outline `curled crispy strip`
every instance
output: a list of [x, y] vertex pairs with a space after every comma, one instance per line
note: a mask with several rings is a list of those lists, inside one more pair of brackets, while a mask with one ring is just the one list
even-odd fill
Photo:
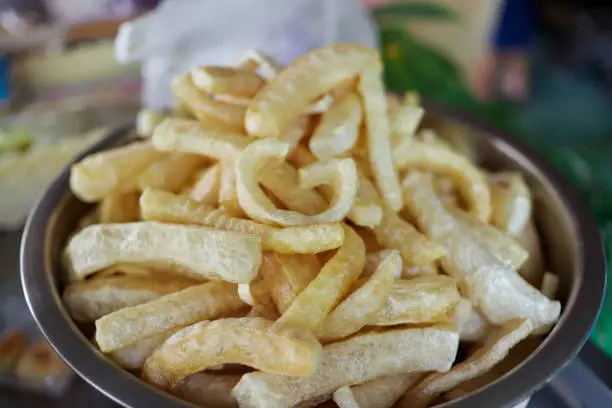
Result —
[[246, 108], [241, 106], [211, 99], [208, 95], [199, 91], [194, 85], [189, 74], [183, 74], [172, 81], [171, 87], [174, 94], [184, 107], [195, 117], [199, 120], [204, 122], [217, 121], [226, 126], [236, 130], [242, 130]]
[[184, 378], [195, 373], [220, 364], [231, 363], [243, 364], [271, 373], [293, 376], [309, 376], [315, 372], [320, 362], [323, 348], [312, 334], [304, 330], [293, 328], [276, 329], [272, 327], [272, 323], [262, 318], [228, 318], [211, 322], [205, 321], [194, 324], [174, 334], [161, 345], [145, 363], [143, 370], [143, 379], [165, 389], [176, 388]]
[[276, 228], [249, 220], [232, 217], [223, 210], [214, 208], [202, 203], [198, 203], [185, 197], [158, 190], [145, 190], [140, 199], [140, 204], [142, 216], [145, 220], [157, 221], [186, 224], [196, 224], [213, 227], [217, 229], [230, 230], [262, 237], [262, 250], [267, 251], [273, 251], [281, 253], [299, 253], [303, 254], [324, 252], [338, 247], [344, 242], [344, 231], [341, 224], [320, 224], [282, 228]]
[[[273, 223], [286, 226], [310, 224], [325, 222], [333, 222], [341, 220], [352, 205], [356, 192], [356, 169], [352, 160], [334, 162], [338, 176], [336, 183], [338, 189], [330, 208], [319, 214], [309, 216], [299, 213], [276, 208], [273, 203], [260, 188], [256, 176], [270, 160], [284, 159], [289, 150], [289, 144], [272, 140], [262, 140], [253, 143], [246, 147], [238, 157], [236, 164], [237, 186], [238, 196], [241, 206], [250, 217], [261, 222]], [[349, 199], [351, 204], [346, 206]]]
[[518, 319], [509, 322], [499, 329], [495, 333], [485, 344], [466, 360], [456, 365], [449, 371], [445, 373], [436, 373], [428, 375], [424, 380], [415, 387], [409, 390], [399, 402], [398, 408], [425, 408], [437, 396], [458, 386], [463, 383], [489, 371], [495, 365], [505, 358], [511, 348], [527, 337], [535, 328], [534, 324], [528, 319]]
[[330, 312], [348, 292], [351, 286], [360, 275], [365, 263], [365, 245], [359, 236], [348, 226], [344, 226], [345, 234], [345, 240], [343, 244], [305, 289], [297, 295], [289, 307], [282, 315], [276, 324], [283, 325], [302, 327], [312, 331], [316, 330], [323, 322]]
[[241, 134], [192, 120], [175, 118], [167, 118], [161, 124], [156, 127], [152, 137], [152, 142], [155, 148], [164, 151], [172, 151], [188, 153], [193, 153], [221, 160], [224, 159], [232, 159], [248, 144], [248, 140]]
[[297, 59], [289, 66], [283, 70], [256, 95], [246, 113], [245, 122], [246, 129], [250, 135], [263, 138], [278, 137], [289, 125], [293, 120], [305, 111], [312, 101], [342, 84], [356, 77], [367, 64], [378, 58], [375, 50], [352, 44], [337, 44], [315, 50]]
[[183, 193], [189, 196], [193, 200], [207, 204], [213, 205], [217, 205], [219, 200], [220, 176], [221, 169], [219, 163], [216, 163], [202, 171], [197, 175], [194, 183], [188, 190]]
[[110, 352], [130, 345], [147, 337], [203, 320], [217, 318], [244, 309], [246, 305], [238, 297], [236, 286], [225, 282], [214, 281], [188, 288], [143, 304], [122, 309], [104, 316], [96, 321], [96, 341], [102, 352]]
[[184, 153], [171, 153], [166, 157], [155, 163], [154, 163], [141, 174], [138, 179], [138, 186], [141, 191], [147, 188], [157, 188], [170, 191], [177, 192], [195, 171], [200, 168], [206, 163], [206, 159], [199, 155]]
[[419, 381], [424, 375], [416, 371], [415, 373], [400, 373], [379, 377], [351, 387], [345, 386], [338, 389], [333, 395], [333, 399], [340, 408], [391, 408], [395, 403], [408, 389]]
[[234, 160], [226, 160], [221, 162], [220, 182], [219, 189], [219, 204], [222, 209], [226, 211], [229, 215], [237, 217], [243, 217], [244, 213], [238, 201], [236, 185], [236, 175], [234, 169]]
[[491, 216], [492, 211], [491, 204], [491, 193], [487, 180], [478, 168], [466, 157], [449, 149], [444, 148], [424, 142], [413, 141], [406, 149], [396, 149], [393, 156], [395, 164], [400, 170], [416, 168], [442, 175], [454, 181], [457, 185], [463, 198], [468, 206], [469, 212], [481, 221], [487, 223]]
[[115, 362], [122, 367], [131, 370], [140, 370], [147, 358], [151, 356], [154, 351], [170, 336], [182, 328], [176, 328], [168, 331], [153, 335], [138, 341], [130, 345], [116, 350], [107, 355]]
[[264, 79], [260, 77], [257, 73], [246, 69], [240, 69], [218, 66], [205, 66], [195, 68], [191, 70], [191, 79], [195, 87], [212, 94], [227, 94], [237, 96], [250, 97], [254, 95], [265, 83]]
[[395, 278], [401, 269], [402, 263], [398, 253], [394, 250], [380, 263], [377, 269], [369, 279], [336, 307], [327, 317], [316, 333], [317, 337], [322, 341], [327, 342], [343, 338], [355, 333], [368, 324], [370, 320], [386, 303]]

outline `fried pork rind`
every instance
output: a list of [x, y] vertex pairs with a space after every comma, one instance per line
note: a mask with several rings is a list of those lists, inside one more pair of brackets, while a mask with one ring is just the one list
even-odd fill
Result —
[[182, 328], [179, 328], [156, 334], [138, 341], [128, 346], [116, 350], [108, 354], [108, 357], [120, 366], [129, 370], [140, 370], [148, 357], [170, 336]]
[[263, 250], [289, 254], [296, 253], [319, 253], [339, 247], [344, 242], [344, 231], [340, 223], [326, 224], [320, 224], [283, 228], [277, 228], [249, 220], [232, 217], [223, 210], [214, 208], [205, 204], [195, 202], [186, 197], [158, 190], [146, 190], [140, 198], [140, 204], [142, 215], [145, 220], [173, 223], [202, 225], [220, 229], [240, 232], [261, 237]]
[[[438, 269], [437, 264], [434, 263], [422, 266], [403, 266], [396, 279], [409, 279], [417, 276], [428, 275], [434, 275], [438, 274]], [[387, 249], [379, 251], [366, 253], [366, 262], [361, 277], [364, 278], [371, 276], [382, 260], [388, 256], [394, 250]]]
[[301, 115], [314, 100], [343, 84], [354, 79], [372, 60], [376, 61], [378, 57], [375, 50], [353, 44], [338, 44], [313, 51], [295, 60], [291, 65], [284, 69], [259, 92], [253, 99], [246, 112], [245, 123], [246, 129], [251, 136], [266, 138], [278, 137], [282, 132], [288, 128], [294, 119]]
[[188, 179], [200, 168], [206, 163], [206, 159], [199, 155], [187, 153], [171, 153], [164, 158], [154, 163], [145, 170], [138, 178], [138, 188], [142, 191], [148, 188], [154, 188], [174, 192], [178, 192]]
[[323, 114], [319, 123], [309, 141], [309, 147], [312, 153], [320, 160], [325, 160], [342, 155], [352, 149], [356, 142], [358, 137], [362, 118], [362, 111], [361, 102], [359, 96], [353, 92], [349, 92], [341, 98], [334, 100], [330, 108]]
[[69, 241], [64, 254], [65, 263], [68, 269], [70, 280], [80, 280], [95, 272], [117, 263], [138, 263], [150, 265], [170, 265], [180, 267], [183, 272], [196, 278], [219, 279], [237, 283], [248, 283], [255, 277], [261, 263], [261, 239], [255, 236], [231, 231], [223, 231], [201, 227], [166, 224], [155, 222], [141, 222], [118, 224], [99, 224], [88, 227], [75, 234]]
[[328, 342], [340, 339], [355, 333], [368, 324], [378, 311], [383, 308], [388, 299], [394, 281], [402, 267], [402, 262], [397, 251], [393, 251], [380, 263], [377, 269], [365, 283], [337, 306], [327, 317], [315, 334], [322, 342]]
[[128, 346], [148, 337], [176, 328], [188, 325], [202, 320], [223, 317], [246, 308], [245, 304], [239, 298], [236, 286], [225, 282], [209, 282], [182, 290], [136, 306], [125, 308], [104, 316], [96, 321], [96, 341], [101, 351], [107, 353]]
[[376, 326], [388, 326], [402, 324], [432, 323], [443, 322], [449, 318], [460, 299], [460, 295], [457, 289], [455, 280], [447, 276], [441, 275], [423, 276], [405, 280], [398, 280], [394, 282], [385, 303], [369, 320], [368, 324]]
[[167, 118], [161, 124], [156, 127], [152, 137], [152, 142], [156, 149], [163, 151], [170, 151], [197, 154], [220, 160], [226, 159], [231, 160], [237, 156], [240, 152], [248, 143], [248, 139], [240, 133], [218, 127], [213, 124], [203, 123], [189, 119], [171, 118]]
[[260, 372], [245, 374], [232, 392], [241, 408], [269, 408], [312, 407], [329, 399], [334, 391], [343, 386], [359, 384], [386, 375], [409, 372], [440, 371], [448, 371], [454, 361], [458, 346], [458, 336], [454, 332], [432, 328], [412, 329], [406, 328], [377, 333], [362, 334], [343, 341], [324, 346], [322, 362], [314, 375], [307, 377], [283, 376]]
[[419, 169], [443, 176], [455, 182], [460, 193], [468, 208], [469, 212], [481, 221], [487, 223], [491, 216], [491, 193], [487, 180], [481, 171], [466, 157], [449, 149], [424, 142], [414, 141], [405, 149], [394, 149], [394, 160], [396, 165], [400, 170], [411, 169]]
[[103, 198], [98, 207], [98, 223], [121, 223], [134, 222], [139, 220], [140, 214], [138, 201], [140, 196], [138, 192], [126, 192], [128, 193], [113, 192]]
[[529, 257], [529, 253], [514, 239], [509, 235], [490, 225], [482, 223], [471, 215], [459, 209], [450, 209], [451, 213], [455, 216], [459, 225], [472, 236], [472, 238], [482, 245], [499, 260], [511, 269], [517, 270], [526, 262]]
[[70, 283], [65, 289], [62, 298], [71, 316], [78, 322], [92, 322], [103, 316], [124, 308], [148, 302], [168, 294], [182, 290], [198, 282], [191, 279], [178, 277], [163, 278], [159, 276], [153, 277], [147, 276], [118, 276]]
[[387, 248], [398, 249], [406, 266], [422, 266], [431, 264], [440, 258], [445, 254], [445, 249], [437, 243], [429, 239], [421, 233], [411, 224], [389, 210], [385, 208], [381, 222], [374, 230], [378, 242]]
[[517, 318], [530, 318], [537, 327], [552, 324], [559, 318], [561, 306], [559, 302], [551, 301], [521, 278], [516, 272], [508, 268], [463, 230], [452, 216], [444, 207], [427, 178], [417, 173], [412, 173], [403, 181], [406, 205], [428, 237], [444, 245], [448, 254], [440, 260], [445, 270], [458, 281], [464, 292], [468, 294], [473, 304], [477, 305], [491, 323], [500, 325]]
[[19, 331], [6, 331], [0, 338], [0, 373], [10, 370], [17, 362], [28, 345], [28, 340], [26, 334]]
[[145, 138], [150, 137], [153, 133], [155, 127], [165, 119], [166, 115], [161, 112], [156, 111], [151, 109], [141, 109], [138, 113], [136, 119], [136, 130], [139, 137]]
[[211, 322], [205, 321], [194, 324], [174, 334], [161, 345], [145, 363], [143, 370], [143, 379], [165, 389], [175, 389], [185, 377], [219, 364], [232, 363], [245, 365], [273, 373], [288, 376], [309, 376], [314, 374], [320, 364], [323, 348], [313, 335], [307, 331], [294, 328], [275, 328], [270, 321], [260, 318], [228, 318]]
[[[293, 211], [278, 209], [259, 186], [257, 176], [270, 161], [284, 159], [288, 152], [289, 144], [272, 140], [262, 140], [249, 144], [238, 157], [236, 164], [237, 188], [240, 205], [249, 216], [257, 221], [285, 226], [289, 226], [330, 222], [334, 222], [342, 220], [351, 207], [355, 198], [357, 186], [357, 176], [354, 162], [350, 159], [344, 159], [333, 162], [336, 174], [335, 180], [336, 191], [330, 207], [321, 213], [310, 216]], [[310, 174], [307, 172], [302, 175], [305, 183], [316, 181], [314, 175], [309, 180]], [[315, 174], [316, 168], [311, 172]]]
[[319, 274], [321, 267], [317, 257], [312, 255], [285, 255], [271, 252], [264, 254], [262, 265], [260, 273], [279, 312], [284, 313], [288, 308], [298, 294], [304, 290], [313, 279]]
[[242, 376], [234, 374], [220, 374], [204, 372], [200, 372], [190, 376], [173, 391], [174, 394], [183, 399], [207, 408], [238, 408], [237, 402], [231, 394], [232, 390]]
[[365, 263], [365, 245], [359, 236], [348, 226], [344, 226], [345, 236], [345, 241], [333, 256], [323, 267], [317, 276], [296, 296], [277, 322], [280, 325], [301, 327], [314, 332], [324, 321], [331, 311], [349, 291], [352, 285], [361, 274]]
[[393, 148], [397, 148], [402, 143], [410, 143], [419, 125], [424, 114], [424, 110], [418, 106], [413, 106], [404, 104], [395, 109], [390, 112], [389, 118], [391, 133], [391, 144]]
[[521, 233], [521, 234], [516, 237], [518, 243], [527, 250], [529, 256], [528, 258], [519, 270], [520, 275], [528, 282], [535, 287], [539, 287], [545, 272], [545, 263], [539, 234], [532, 220], [531, 219]]
[[233, 160], [225, 160], [221, 162], [220, 184], [219, 191], [219, 204], [221, 208], [231, 216], [240, 217], [244, 217], [244, 212], [239, 203], [237, 194], [236, 183], [236, 175], [234, 170], [235, 166]]
[[453, 314], [450, 320], [456, 327], [462, 342], [482, 342], [491, 330], [491, 324], [481, 315], [479, 311], [474, 308], [469, 300], [462, 298], [456, 306]]
[[492, 206], [492, 214], [491, 221], [493, 225], [513, 236], [519, 235], [524, 229], [531, 218], [532, 214], [532, 201], [529, 189], [520, 173], [503, 172], [494, 174], [490, 178], [490, 183]]
[[379, 377], [354, 386], [344, 386], [335, 391], [333, 395], [333, 399], [340, 408], [392, 408], [396, 401], [412, 386], [422, 379], [423, 374], [416, 372], [410, 373], [400, 373]]
[[259, 76], [256, 72], [246, 69], [240, 69], [218, 66], [204, 66], [192, 69], [190, 75], [194, 86], [203, 91], [212, 94], [226, 94], [234, 96], [251, 97], [265, 84], [265, 80]]
[[430, 374], [416, 386], [408, 391], [398, 404], [398, 408], [425, 408], [437, 396], [458, 386], [463, 383], [483, 374], [505, 358], [512, 347], [524, 339], [534, 330], [535, 326], [529, 319], [518, 319], [508, 322], [494, 333], [481, 348], [466, 360], [456, 365], [449, 372]]
[[217, 205], [219, 201], [220, 179], [221, 168], [219, 163], [216, 163], [198, 173], [198, 174], [193, 185], [185, 192], [192, 200], [213, 206]]
[[138, 142], [125, 146], [89, 155], [71, 167], [70, 180], [70, 190], [80, 199], [89, 203], [98, 201], [110, 194], [116, 192], [127, 192], [132, 190], [136, 187], [140, 174], [155, 162], [165, 157], [165, 153], [159, 151], [151, 144], [147, 142]]
[[171, 87], [174, 94], [178, 100], [194, 117], [203, 122], [217, 122], [226, 127], [241, 131], [243, 128], [244, 118], [246, 109], [245, 107], [213, 99], [205, 93], [198, 90], [193, 83], [189, 74], [183, 74], [172, 81]]

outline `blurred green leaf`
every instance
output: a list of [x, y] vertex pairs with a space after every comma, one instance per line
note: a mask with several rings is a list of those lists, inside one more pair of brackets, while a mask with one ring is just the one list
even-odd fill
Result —
[[457, 19], [457, 14], [452, 10], [437, 4], [429, 2], [412, 2], [408, 3], [394, 3], [372, 9], [372, 13], [375, 19], [378, 21], [391, 18], [397, 18], [415, 20], [443, 20], [452, 21]]

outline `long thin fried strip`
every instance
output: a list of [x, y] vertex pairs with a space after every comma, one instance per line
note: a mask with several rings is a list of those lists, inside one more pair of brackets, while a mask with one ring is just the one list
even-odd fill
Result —
[[206, 159], [199, 155], [184, 153], [171, 153], [166, 157], [148, 167], [138, 178], [138, 186], [141, 191], [151, 187], [174, 192], [178, 192], [179, 190], [194, 172], [206, 163]]
[[415, 141], [405, 150], [398, 149], [394, 150], [394, 162], [399, 169], [420, 169], [444, 176], [454, 181], [468, 207], [469, 212], [484, 223], [488, 222], [491, 216], [492, 209], [491, 204], [491, 193], [487, 180], [478, 168], [466, 157], [449, 149], [433, 145], [429, 143]]
[[191, 79], [195, 87], [205, 92], [213, 94], [226, 94], [247, 97], [252, 97], [265, 84], [265, 80], [256, 73], [250, 70], [240, 69], [218, 66], [204, 66], [195, 68], [191, 70]]
[[95, 225], [83, 229], [71, 238], [65, 250], [64, 258], [71, 280], [79, 280], [95, 272], [117, 263], [130, 263], [166, 266], [180, 266], [184, 273], [195, 277], [217, 279], [238, 283], [248, 283], [254, 278], [261, 263], [261, 239], [255, 236], [231, 231], [221, 231], [209, 228], [190, 226], [166, 224], [155, 222], [140, 222], [134, 223]]
[[234, 169], [234, 164], [233, 160], [226, 160], [221, 162], [220, 184], [219, 191], [219, 204], [223, 210], [231, 216], [240, 217], [244, 217], [244, 212], [241, 207], [238, 200], [236, 185], [236, 175]]
[[173, 92], [176, 97], [189, 111], [196, 118], [201, 121], [210, 121], [210, 119], [221, 122], [223, 124], [236, 130], [242, 130], [246, 108], [241, 106], [214, 100], [204, 93], [199, 91], [194, 85], [189, 74], [183, 74], [172, 81], [171, 87]]
[[293, 120], [304, 112], [314, 99], [334, 89], [340, 85], [356, 77], [368, 63], [378, 58], [375, 51], [358, 45], [346, 44], [336, 44], [312, 51], [297, 59], [288, 67], [283, 70], [256, 95], [246, 113], [245, 121], [246, 129], [250, 135], [264, 138], [277, 137], [287, 128]]
[[321, 269], [319, 262], [316, 256], [310, 255], [285, 255], [274, 253], [265, 253], [260, 273], [267, 285], [271, 296], [278, 309], [281, 313], [285, 312], [298, 294], [318, 275]]
[[395, 279], [402, 267], [402, 262], [397, 251], [393, 251], [383, 260], [370, 278], [336, 307], [327, 317], [315, 334], [322, 342], [328, 342], [340, 339], [355, 333], [368, 324], [378, 311], [385, 306]]
[[359, 236], [349, 227], [345, 226], [345, 240], [343, 244], [321, 270], [319, 274], [312, 280], [304, 290], [297, 295], [289, 307], [282, 315], [276, 324], [283, 325], [302, 327], [312, 331], [316, 330], [324, 321], [327, 316], [331, 311], [348, 292], [351, 286], [361, 274], [365, 263], [365, 245]]
[[406, 280], [398, 280], [394, 282], [384, 305], [369, 319], [368, 324], [378, 326], [388, 326], [400, 324], [413, 324], [442, 322], [448, 319], [461, 298], [454, 279], [443, 275], [424, 276]]
[[445, 253], [444, 247], [429, 239], [421, 233], [411, 224], [401, 218], [396, 214], [388, 209], [385, 209], [380, 224], [374, 228], [375, 235], [378, 242], [387, 248], [398, 250], [405, 264], [412, 266], [418, 266], [429, 265], [442, 257]]
[[309, 141], [309, 147], [313, 154], [321, 160], [326, 160], [343, 154], [349, 151], [355, 144], [359, 135], [359, 132], [362, 119], [362, 111], [361, 102], [359, 96], [353, 92], [349, 92], [342, 98], [335, 100], [328, 111], [323, 114]]
[[518, 319], [509, 322], [499, 329], [495, 333], [485, 344], [466, 360], [456, 365], [449, 371], [445, 373], [436, 373], [428, 375], [421, 383], [408, 391], [398, 404], [398, 408], [425, 408], [437, 396], [458, 386], [462, 383], [470, 380], [486, 372], [506, 357], [511, 348], [527, 337], [535, 328], [534, 324], [528, 319]]
[[351, 387], [345, 386], [340, 388], [333, 393], [333, 398], [339, 408], [392, 408], [396, 401], [412, 386], [422, 379], [423, 374], [417, 372], [413, 373], [401, 373], [383, 376]]
[[144, 363], [161, 344], [169, 337], [182, 328], [168, 330], [169, 331], [156, 334], [138, 341], [128, 346], [116, 350], [108, 354], [108, 357], [120, 366], [129, 370], [140, 370], [144, 364]]
[[[436, 263], [422, 266], [405, 266], [404, 264], [396, 279], [408, 279], [425, 275], [434, 275], [438, 274], [438, 269]], [[368, 253], [366, 254], [366, 262], [362, 273], [361, 278], [365, 278], [371, 276], [382, 260], [386, 258], [394, 250], [387, 249]]]
[[242, 69], [249, 69], [253, 70], [260, 69], [263, 77], [269, 80], [274, 79], [283, 68], [281, 64], [269, 55], [267, 55], [260, 51], [252, 49], [247, 51], [242, 54], [235, 65], [236, 66]]
[[150, 109], [142, 108], [138, 113], [136, 119], [136, 132], [139, 137], [146, 138], [151, 136], [156, 126], [164, 120], [168, 116], [161, 112]]
[[141, 195], [140, 204], [143, 218], [147, 220], [174, 223], [203, 225], [219, 229], [236, 231], [261, 237], [263, 250], [289, 254], [297, 253], [304, 254], [324, 252], [339, 247], [344, 242], [344, 231], [340, 223], [322, 224], [282, 228], [276, 228], [249, 220], [232, 217], [222, 210], [213, 208], [205, 204], [198, 203], [185, 197], [158, 190], [147, 190]]
[[221, 168], [218, 162], [199, 173], [193, 185], [186, 193], [193, 200], [203, 203], [215, 206], [219, 203], [220, 178]]
[[249, 142], [242, 134], [222, 129], [209, 124], [204, 124], [193, 120], [174, 118], [167, 118], [161, 124], [157, 126], [152, 137], [152, 142], [155, 148], [164, 151], [171, 151], [187, 153], [193, 153], [213, 158], [220, 160], [225, 159], [233, 159]]
[[91, 154], [71, 167], [70, 180], [71, 191], [80, 199], [86, 202], [93, 202], [98, 201], [113, 192], [126, 192], [132, 190], [136, 185], [139, 174], [152, 164], [164, 157], [165, 153], [159, 151], [151, 144], [147, 142], [142, 142], [97, 153]]
[[140, 196], [138, 192], [126, 192], [128, 193], [113, 192], [102, 199], [98, 208], [98, 223], [121, 223], [138, 221], [140, 214], [138, 202]]
[[[333, 222], [340, 221], [352, 205], [356, 191], [356, 169], [353, 161], [349, 159], [337, 162], [335, 169], [338, 177], [336, 184], [337, 188], [330, 207], [321, 213], [310, 216], [293, 211], [278, 209], [259, 186], [257, 176], [271, 161], [284, 159], [289, 150], [289, 144], [273, 140], [261, 140], [248, 145], [238, 157], [236, 164], [237, 188], [240, 205], [250, 217], [258, 221], [286, 226], [312, 224], [323, 222]], [[350, 201], [349, 206], [345, 205]]]
[[481, 342], [485, 339], [487, 334], [491, 331], [491, 325], [471, 303], [469, 300], [462, 298], [457, 305], [450, 320], [456, 327], [462, 342]]
[[245, 374], [232, 392], [240, 407], [247, 408], [263, 407], [270, 408], [289, 408], [297, 406], [310, 407], [328, 399], [335, 390], [342, 386], [362, 383], [382, 376], [406, 372], [443, 371], [449, 370], [455, 358], [458, 346], [458, 336], [454, 332], [433, 328], [422, 329], [401, 329], [384, 332], [358, 335], [347, 340], [328, 345], [323, 348], [323, 359], [316, 373], [309, 377], [297, 377], [283, 376], [259, 372]]
[[393, 148], [397, 148], [402, 143], [410, 143], [424, 115], [424, 111], [421, 107], [406, 105], [402, 105], [396, 109], [391, 111], [389, 117], [391, 133], [391, 144]]
[[545, 263], [543, 251], [539, 233], [532, 219], [523, 230], [516, 238], [517, 242], [524, 248], [526, 249], [529, 255], [528, 259], [522, 266], [519, 271], [520, 275], [528, 282], [535, 287], [539, 287], [545, 272]]
[[415, 172], [404, 179], [405, 205], [417, 220], [422, 230], [431, 238], [444, 245], [448, 254], [440, 261], [447, 272], [457, 280], [463, 291], [469, 295], [471, 301], [479, 307], [490, 322], [499, 325], [516, 318], [528, 318], [538, 326], [545, 326], [555, 322], [560, 314], [561, 307], [559, 302], [549, 300], [536, 289], [531, 286], [514, 271], [508, 268], [482, 246], [462, 230], [454, 218], [444, 207], [426, 177]]
[[144, 364], [143, 376], [146, 381], [165, 389], [176, 388], [185, 377], [219, 364], [232, 363], [247, 365], [267, 372], [291, 376], [308, 376], [314, 374], [321, 360], [323, 348], [313, 335], [307, 331], [294, 328], [274, 329], [270, 321], [260, 318], [228, 318], [211, 322], [205, 321], [194, 324], [176, 333], [163, 343]]
[[512, 269], [517, 270], [525, 263], [529, 256], [528, 252], [514, 239], [507, 234], [488, 224], [484, 224], [470, 214], [458, 209], [450, 209], [451, 213], [455, 216], [460, 226], [477, 241], [502, 262]]
[[158, 276], [154, 277], [148, 276], [118, 276], [101, 279], [95, 279], [69, 284], [63, 292], [63, 300], [70, 314], [78, 322], [92, 322], [103, 316], [124, 308], [148, 302], [170, 293], [176, 292], [198, 283], [188, 278], [174, 277], [162, 278]]
[[234, 374], [220, 374], [205, 372], [200, 372], [189, 377], [173, 391], [174, 394], [187, 401], [194, 403], [199, 406], [209, 408], [237, 408], [238, 406], [236, 401], [230, 393], [242, 376]]
[[110, 352], [127, 346], [150, 336], [206, 319], [214, 319], [244, 309], [245, 305], [238, 296], [236, 286], [225, 282], [209, 282], [173, 293], [140, 305], [122, 309], [96, 320], [96, 341], [102, 352]]
[[369, 161], [374, 179], [384, 201], [389, 208], [394, 211], [399, 211], [402, 206], [402, 194], [397, 172], [393, 162], [391, 148], [389, 122], [387, 115], [386, 97], [381, 76], [383, 66], [377, 58], [374, 63], [369, 65], [361, 74], [358, 83], [358, 89], [361, 95], [364, 109], [367, 148]]

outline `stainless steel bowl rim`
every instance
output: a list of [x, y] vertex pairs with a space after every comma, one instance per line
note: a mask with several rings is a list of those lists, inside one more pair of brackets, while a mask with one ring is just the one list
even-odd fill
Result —
[[[438, 408], [510, 407], [531, 395], [574, 358], [586, 341], [597, 318], [605, 292], [605, 255], [599, 234], [598, 226], [567, 180], [529, 149], [507, 136], [476, 122], [472, 118], [447, 109], [435, 106], [429, 108], [436, 113], [465, 124], [494, 138], [495, 147], [503, 151], [517, 151], [537, 168], [553, 185], [572, 217], [572, 223], [578, 234], [580, 250], [582, 255], [581, 276], [577, 289], [569, 300], [573, 304], [534, 355], [516, 367], [510, 372], [485, 388], [459, 399], [442, 404]], [[192, 405], [153, 388], [106, 359], [77, 328], [64, 309], [50, 268], [44, 255], [47, 223], [53, 211], [66, 196], [69, 177], [69, 167], [58, 176], [41, 197], [30, 215], [24, 231], [21, 249], [21, 278], [27, 303], [33, 316], [44, 335], [61, 357], [83, 378], [100, 391], [118, 403], [132, 408], [185, 407]], [[128, 129], [121, 128], [90, 148], [82, 157], [91, 152], [111, 148], [123, 140]]]

